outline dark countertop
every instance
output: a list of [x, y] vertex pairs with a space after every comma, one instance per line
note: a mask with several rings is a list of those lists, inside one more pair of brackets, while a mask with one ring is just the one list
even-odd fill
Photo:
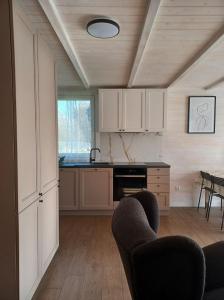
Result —
[[92, 163], [86, 162], [76, 162], [72, 163], [65, 162], [61, 164], [60, 163], [59, 168], [123, 168], [149, 168], [170, 168], [170, 165], [167, 164], [163, 162], [134, 162], [136, 163], [120, 162], [111, 163], [109, 162]]

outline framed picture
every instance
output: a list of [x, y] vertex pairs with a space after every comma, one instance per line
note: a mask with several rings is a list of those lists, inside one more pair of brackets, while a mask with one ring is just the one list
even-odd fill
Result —
[[193, 134], [210, 134], [215, 133], [216, 111], [216, 97], [214, 96], [191, 96], [189, 97], [188, 108], [188, 131], [186, 132]]

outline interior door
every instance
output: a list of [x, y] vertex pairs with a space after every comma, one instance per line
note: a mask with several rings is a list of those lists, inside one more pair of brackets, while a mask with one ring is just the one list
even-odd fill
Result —
[[57, 183], [58, 174], [57, 167], [57, 143], [56, 110], [55, 80], [55, 76], [54, 61], [51, 53], [47, 45], [39, 38], [38, 41], [38, 71], [39, 93], [39, 114], [40, 126], [39, 124], [40, 132], [40, 146], [41, 168], [41, 190], [43, 194]]
[[37, 199], [39, 191], [38, 172], [37, 138], [36, 106], [35, 85], [35, 75], [34, 42], [34, 37], [33, 33], [16, 10], [14, 16], [14, 34], [15, 56], [16, 89], [16, 102], [17, 124], [17, 144], [18, 166], [18, 207], [20, 211], [26, 207], [35, 200]]
[[122, 107], [122, 90], [120, 89], [100, 89], [99, 92], [99, 131], [102, 132], [117, 132], [121, 131]]
[[122, 127], [124, 131], [129, 132], [141, 132], [145, 131], [145, 89], [123, 89], [123, 125]]

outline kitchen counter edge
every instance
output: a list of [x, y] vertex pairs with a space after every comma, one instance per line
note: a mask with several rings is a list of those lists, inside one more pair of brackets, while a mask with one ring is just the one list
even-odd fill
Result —
[[114, 168], [112, 169], [117, 168], [170, 168], [170, 165], [166, 164], [168, 163], [160, 162], [156, 162], [138, 163], [111, 163], [103, 164], [86, 163], [78, 162], [76, 163], [65, 163], [59, 164], [59, 168]]

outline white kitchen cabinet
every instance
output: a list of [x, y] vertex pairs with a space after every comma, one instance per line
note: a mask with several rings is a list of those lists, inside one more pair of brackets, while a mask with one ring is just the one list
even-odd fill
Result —
[[79, 204], [79, 169], [73, 168], [61, 168], [59, 172], [60, 185], [59, 194], [59, 206], [60, 210], [77, 210], [79, 207], [78, 202]]
[[31, 299], [41, 279], [49, 264], [57, 249], [58, 245], [58, 188], [56, 185], [44, 195], [23, 210], [19, 215], [19, 267], [20, 289], [20, 300]]
[[165, 130], [166, 126], [166, 93], [164, 89], [147, 89], [146, 92], [146, 127], [145, 125], [146, 131], [153, 132], [162, 132]]
[[162, 89], [99, 89], [99, 131], [102, 132], [161, 132], [165, 130], [166, 126], [166, 92]]
[[102, 210], [113, 209], [113, 170], [110, 168], [84, 168], [80, 170], [80, 209], [87, 210]]
[[121, 131], [122, 123], [122, 89], [100, 89], [99, 92], [99, 131], [104, 132], [116, 132]]
[[[15, 64], [16, 76], [16, 103], [17, 137], [18, 179], [19, 247], [19, 266], [20, 300], [31, 299], [40, 281], [56, 250], [58, 243], [58, 227], [57, 164], [56, 143], [57, 139], [56, 130], [55, 99], [54, 61], [51, 56], [50, 51], [31, 28], [29, 22], [16, 6], [13, 9], [14, 31]], [[43, 199], [43, 203], [38, 201]]]
[[38, 254], [38, 201], [35, 201], [22, 212], [20, 213], [19, 218], [19, 274], [20, 296], [20, 300], [31, 299], [33, 293], [38, 283], [39, 279]]
[[37, 57], [38, 61], [38, 72], [39, 102], [39, 123], [40, 145], [40, 150], [41, 164], [40, 168], [41, 172], [41, 192], [44, 193], [52, 187], [57, 184], [58, 175], [57, 160], [57, 145], [56, 114], [56, 106], [55, 83], [55, 76], [54, 61], [51, 53], [47, 45], [39, 38], [38, 41], [38, 53]]
[[123, 131], [128, 132], [144, 132], [145, 130], [145, 90], [143, 89], [123, 89], [122, 98], [122, 127]]
[[59, 187], [55, 186], [42, 196], [41, 199], [38, 218], [39, 222], [38, 226], [40, 234], [39, 239], [39, 251], [41, 260], [40, 263], [40, 267], [42, 275], [46, 270], [58, 247], [58, 188]]
[[36, 108], [36, 102], [37, 98], [35, 92], [35, 67], [34, 44], [34, 35], [31, 29], [27, 25], [19, 14], [15, 13], [14, 16], [14, 36], [15, 58], [16, 91], [17, 137], [17, 148], [18, 170], [18, 209], [20, 211], [37, 199], [39, 191], [38, 154], [38, 150]]
[[156, 196], [160, 210], [164, 212], [168, 212], [169, 208], [170, 187], [170, 168], [148, 168], [147, 171], [147, 189], [156, 195]]

